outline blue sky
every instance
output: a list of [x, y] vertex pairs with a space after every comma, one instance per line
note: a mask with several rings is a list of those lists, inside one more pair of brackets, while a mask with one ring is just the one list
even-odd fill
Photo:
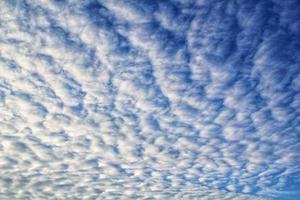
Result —
[[224, 199], [297, 200], [300, 196], [300, 0], [135, 0], [1, 0], [0, 8], [0, 199]]

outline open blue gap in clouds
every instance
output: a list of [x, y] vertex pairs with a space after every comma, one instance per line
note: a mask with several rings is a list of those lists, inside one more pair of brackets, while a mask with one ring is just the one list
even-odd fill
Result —
[[281, 199], [300, 199], [300, 18], [300, 0], [228, 0], [176, 0], [158, 1], [136, 0], [94, 0], [86, 1], [64, 0], [2, 0], [0, 6], [0, 199]]

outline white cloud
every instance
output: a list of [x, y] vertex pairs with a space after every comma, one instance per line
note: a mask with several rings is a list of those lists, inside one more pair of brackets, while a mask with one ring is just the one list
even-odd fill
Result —
[[0, 167], [0, 199], [89, 199], [93, 198], [110, 199], [116, 198], [131, 199], [143, 198], [166, 199], [172, 198], [179, 199], [271, 199], [284, 194], [281, 190], [293, 195], [294, 185], [299, 182], [299, 103], [299, 91], [298, 24], [299, 15], [293, 11], [299, 5], [292, 0], [263, 2], [184, 1], [172, 0], [161, 2], [151, 1], [88, 1], [80, 2], [69, 0], [61, 1], [36, 0], [32, 1], [0, 1]]

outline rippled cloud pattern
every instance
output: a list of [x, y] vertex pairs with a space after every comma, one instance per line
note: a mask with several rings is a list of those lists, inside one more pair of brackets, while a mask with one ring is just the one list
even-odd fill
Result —
[[300, 200], [300, 0], [61, 0], [0, 0], [0, 199], [192, 199], [265, 200], [269, 199]]

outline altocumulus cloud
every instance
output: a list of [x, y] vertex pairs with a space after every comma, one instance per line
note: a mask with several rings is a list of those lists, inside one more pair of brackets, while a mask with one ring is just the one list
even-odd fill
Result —
[[7, 199], [252, 199], [300, 199], [300, 194], [300, 0], [170, 0], [88, 0], [84, 1], [70, 0], [1, 0], [0, 8], [0, 199]]

